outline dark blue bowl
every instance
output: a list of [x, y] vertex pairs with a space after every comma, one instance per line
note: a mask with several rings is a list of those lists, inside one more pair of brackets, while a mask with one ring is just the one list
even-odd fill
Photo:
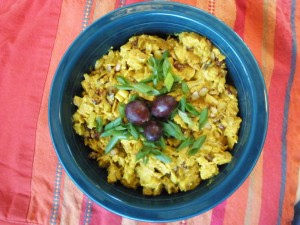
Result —
[[[78, 187], [88, 196], [97, 203], [107, 209], [122, 216], [137, 220], [159, 222], [180, 220], [195, 216], [212, 208], [230, 196], [244, 181], [252, 170], [258, 159], [262, 149], [266, 134], [268, 121], [268, 111], [267, 94], [263, 77], [256, 61], [248, 48], [232, 29], [213, 16], [196, 8], [182, 4], [167, 2], [157, 3], [153, 2], [131, 5], [117, 10], [99, 19], [86, 29], [73, 43], [63, 57], [55, 75], [52, 85], [49, 102], [49, 124], [53, 143], [59, 158], [66, 172]], [[121, 185], [107, 183], [105, 170], [98, 167], [96, 162], [88, 158], [89, 149], [84, 146], [83, 142], [74, 132], [72, 126], [72, 115], [76, 109], [72, 102], [73, 96], [81, 93], [81, 83], [83, 76], [95, 62], [98, 58], [105, 54], [111, 46], [117, 47], [127, 42], [128, 38], [134, 35], [143, 33], [161, 35], [178, 33], [183, 31], [192, 31], [207, 37], [225, 54], [229, 73], [228, 80], [237, 88], [240, 111], [240, 115], [243, 119], [239, 133], [239, 141], [232, 151], [234, 156], [232, 162], [220, 168], [220, 173], [213, 180], [202, 182], [199, 187], [189, 192], [170, 195], [163, 195], [154, 197], [144, 196], [140, 192], [125, 188]]]

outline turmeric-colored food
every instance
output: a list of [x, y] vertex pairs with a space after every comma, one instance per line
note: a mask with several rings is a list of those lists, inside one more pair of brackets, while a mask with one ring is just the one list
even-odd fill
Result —
[[[96, 61], [94, 68], [90, 73], [86, 73], [82, 82], [83, 91], [81, 96], [74, 96], [74, 104], [78, 107], [73, 116], [73, 127], [77, 134], [83, 137], [85, 145], [91, 148], [90, 157], [98, 161], [99, 166], [107, 169], [108, 174], [107, 179], [109, 183], [121, 182], [124, 186], [135, 189], [142, 186], [143, 195], [158, 195], [165, 191], [170, 194], [194, 189], [203, 180], [211, 178], [219, 173], [218, 165], [229, 163], [232, 159], [231, 150], [238, 140], [238, 131], [242, 120], [238, 115], [238, 107], [237, 92], [234, 87], [226, 83], [226, 71], [225, 57], [208, 39], [198, 34], [189, 32], [183, 32], [165, 39], [149, 35], [140, 35], [131, 37], [127, 43], [121, 46], [118, 50], [110, 49], [108, 53]], [[154, 141], [145, 137], [145, 125], [130, 123], [125, 114], [126, 106], [131, 102], [138, 100], [136, 105], [141, 104], [145, 107], [151, 106], [158, 96], [172, 96], [176, 101], [176, 106], [173, 99], [172, 112], [168, 112], [168, 117], [162, 118], [147, 115], [147, 119], [151, 119], [161, 127], [162, 131]]]

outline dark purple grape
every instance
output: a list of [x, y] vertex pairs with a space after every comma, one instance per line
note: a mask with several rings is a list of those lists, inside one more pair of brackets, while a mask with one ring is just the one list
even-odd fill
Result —
[[165, 118], [169, 117], [174, 109], [176, 108], [177, 104], [177, 102], [174, 97], [168, 95], [164, 95], [156, 98], [153, 102], [151, 108], [151, 114], [156, 117]]
[[125, 110], [126, 117], [128, 120], [130, 122], [135, 125], [142, 125], [150, 120], [150, 112], [147, 105], [144, 101], [136, 100], [127, 104]]
[[144, 134], [147, 140], [150, 141], [155, 141], [159, 140], [162, 134], [162, 126], [156, 121], [150, 121], [145, 125], [144, 130]]

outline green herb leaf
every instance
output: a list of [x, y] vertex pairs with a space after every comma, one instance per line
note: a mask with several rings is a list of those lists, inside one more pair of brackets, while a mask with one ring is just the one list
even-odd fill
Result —
[[186, 105], [185, 109], [190, 113], [195, 116], [198, 116], [199, 114], [199, 113], [195, 107], [191, 104], [190, 103], [186, 103]]
[[146, 141], [142, 144], [144, 144], [144, 146], [151, 148], [158, 148], [156, 144], [153, 142]]
[[125, 85], [121, 84], [123, 85], [117, 85], [113, 86], [120, 90], [133, 90], [135, 89], [131, 86], [129, 85]]
[[121, 76], [116, 76], [116, 79], [119, 83], [124, 85], [129, 84], [129, 82], [125, 77]]
[[208, 108], [205, 108], [200, 112], [199, 117], [199, 128], [202, 129], [204, 127], [208, 120]]
[[180, 142], [182, 143], [178, 146], [177, 151], [179, 151], [191, 145], [194, 141], [192, 138], [188, 138], [182, 142]]
[[184, 138], [184, 136], [181, 130], [180, 126], [179, 126], [176, 124], [170, 121], [163, 123], [163, 130], [166, 136], [170, 136], [174, 137], [179, 140], [183, 140]]
[[162, 150], [166, 150], [167, 147], [165, 141], [163, 137], [161, 137], [159, 141], [160, 147], [161, 145]]
[[187, 95], [189, 92], [189, 88], [186, 82], [182, 81], [181, 83], [181, 87], [184, 94], [185, 95]]
[[125, 118], [126, 117], [125, 110], [126, 105], [123, 103], [119, 103], [118, 108], [119, 113], [121, 117], [121, 118]]
[[184, 112], [183, 112], [180, 110], [178, 110], [178, 114], [183, 121], [190, 126], [192, 126], [193, 122], [191, 118]]
[[139, 137], [139, 133], [135, 127], [130, 123], [128, 123], [128, 130], [130, 134], [135, 138], [133, 139], [138, 139]]
[[134, 94], [131, 94], [128, 101], [129, 102], [136, 100], [138, 96]]
[[165, 163], [170, 163], [172, 160], [170, 157], [165, 154], [161, 152], [161, 154], [157, 155], [153, 155], [162, 162]]
[[171, 73], [167, 73], [166, 77], [164, 81], [164, 84], [168, 91], [169, 92], [171, 91], [174, 81], [174, 79]]
[[108, 130], [103, 132], [100, 136], [100, 137], [104, 137], [115, 136], [128, 135], [128, 132], [124, 130], [120, 130], [110, 129]]
[[182, 97], [179, 102], [180, 107], [181, 111], [185, 111], [186, 107], [186, 102], [187, 104], [186, 99], [186, 97]]
[[113, 121], [112, 121], [109, 123], [104, 127], [104, 131], [106, 131], [113, 128], [118, 126], [121, 125], [122, 121], [122, 119], [123, 118], [119, 117], [118, 118]]
[[169, 74], [171, 67], [171, 65], [167, 57], [165, 57], [162, 64], [162, 69], [164, 77], [167, 78], [165, 77]]
[[136, 157], [136, 161], [137, 161], [143, 158], [149, 154], [150, 153], [150, 149], [146, 149], [144, 148], [142, 149], [137, 153]]
[[206, 135], [203, 135], [201, 136], [194, 142], [192, 146], [188, 152], [188, 153], [190, 156], [194, 155], [198, 152], [205, 141], [206, 139]]
[[113, 136], [110, 140], [108, 144], [107, 144], [105, 149], [105, 153], [109, 153], [115, 146], [118, 142], [119, 142], [120, 138], [119, 136]]
[[103, 122], [101, 118], [99, 117], [97, 117], [95, 121], [96, 121], [96, 131], [100, 134], [102, 132], [103, 128]]

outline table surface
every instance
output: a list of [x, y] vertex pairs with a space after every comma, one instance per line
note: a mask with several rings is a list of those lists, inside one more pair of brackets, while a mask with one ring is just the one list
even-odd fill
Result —
[[[78, 190], [65, 173], [57, 158], [50, 139], [47, 110], [48, 99], [51, 82], [57, 66], [63, 54], [75, 37], [95, 20], [116, 8], [142, 1], [134, 0], [54, 0], [8, 0], [0, 2], [0, 124], [0, 224], [45, 224], [138, 225], [155, 224], [135, 221], [116, 215], [99, 206]], [[300, 49], [300, 7], [296, 0], [261, 1], [243, 0], [238, 1], [232, 0], [223, 1], [211, 0], [181, 0], [180, 2], [198, 7], [216, 16], [232, 28], [247, 44], [257, 60], [264, 76], [268, 92], [270, 113], [269, 128], [263, 152], [252, 173], [239, 189], [230, 197], [210, 211], [190, 219], [165, 224], [177, 225], [182, 224], [195, 225], [202, 224], [257, 225], [300, 224], [299, 179], [300, 151], [300, 57], [298, 53]]]

